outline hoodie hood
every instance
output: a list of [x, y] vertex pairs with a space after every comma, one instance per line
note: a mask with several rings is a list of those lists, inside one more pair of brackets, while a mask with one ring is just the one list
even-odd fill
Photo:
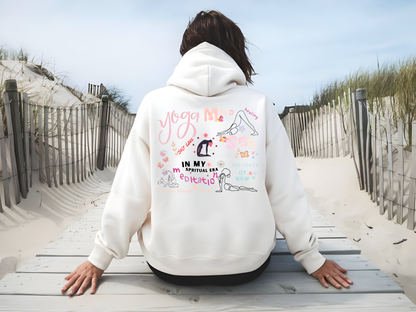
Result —
[[174, 86], [182, 88], [199, 95], [208, 97], [222, 93], [237, 85], [246, 85], [245, 75], [235, 61], [226, 53], [221, 49], [207, 42], [204, 42], [185, 53], [166, 84], [169, 86]]

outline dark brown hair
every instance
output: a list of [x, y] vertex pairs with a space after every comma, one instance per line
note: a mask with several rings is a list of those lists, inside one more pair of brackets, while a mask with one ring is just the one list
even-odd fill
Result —
[[200, 11], [188, 24], [188, 26], [184, 33], [180, 48], [180, 52], [182, 56], [191, 49], [203, 42], [207, 42], [216, 46], [224, 51], [230, 56], [231, 56], [241, 69], [246, 77], [246, 81], [252, 84], [253, 82], [250, 76], [255, 75], [255, 72], [245, 50], [248, 50], [245, 37], [238, 26], [231, 20], [218, 11], [211, 10], [209, 11]]

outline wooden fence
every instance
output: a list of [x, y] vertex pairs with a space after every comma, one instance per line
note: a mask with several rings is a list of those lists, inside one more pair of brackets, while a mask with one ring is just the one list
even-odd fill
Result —
[[20, 197], [26, 198], [27, 194], [35, 179], [43, 183], [47, 183], [49, 187], [81, 182], [92, 174], [98, 169], [103, 170], [105, 166], [110, 167], [117, 167], [129, 133], [134, 121], [134, 117], [120, 110], [103, 95], [102, 101], [94, 103], [88, 103], [70, 107], [54, 107], [31, 102], [26, 93], [17, 93], [16, 82], [12, 80], [5, 83], [5, 91], [2, 96], [4, 104], [0, 108], [0, 166], [4, 200], [0, 197], [0, 211], [3, 211], [2, 205], [9, 207], [20, 202]]
[[327, 158], [350, 155], [354, 162], [360, 188], [368, 193], [372, 201], [379, 205], [379, 214], [385, 214], [389, 220], [394, 220], [400, 224], [407, 221], [407, 229], [415, 230], [416, 152], [416, 121], [412, 125], [412, 141], [406, 136], [404, 130], [410, 126], [401, 120], [397, 120], [397, 124], [385, 118], [373, 115], [368, 109], [365, 89], [359, 89], [355, 92], [349, 92], [326, 106], [315, 108], [292, 108], [290, 113], [283, 117], [282, 121], [288, 135], [294, 155], [318, 158]]
[[94, 95], [101, 95], [106, 94], [106, 90], [105, 86], [101, 83], [100, 85], [96, 85], [89, 83], [88, 86], [88, 93]]

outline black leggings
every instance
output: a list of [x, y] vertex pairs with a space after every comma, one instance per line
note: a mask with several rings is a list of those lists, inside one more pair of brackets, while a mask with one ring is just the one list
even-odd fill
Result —
[[149, 266], [156, 276], [165, 281], [174, 284], [184, 286], [192, 286], [209, 285], [226, 286], [237, 285], [247, 283], [257, 278], [262, 274], [269, 264], [271, 255], [269, 256], [262, 266], [255, 270], [250, 272], [237, 274], [225, 275], [196, 276], [181, 276], [168, 274], [160, 271], [153, 267], [148, 263]]

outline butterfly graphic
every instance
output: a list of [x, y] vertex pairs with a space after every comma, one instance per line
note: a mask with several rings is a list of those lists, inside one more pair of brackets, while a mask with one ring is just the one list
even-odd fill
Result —
[[166, 170], [162, 172], [163, 175], [167, 175], [168, 174], [168, 170]]
[[223, 122], [223, 116], [220, 116], [218, 119], [219, 122]]
[[162, 160], [165, 162], [169, 161], [168, 160], [168, 157], [167, 156], [166, 158]]
[[246, 152], [240, 152], [240, 154], [242, 158], [247, 157], [249, 157], [249, 155], [248, 151], [244, 151]]
[[163, 168], [164, 165], [159, 162], [158, 165], [159, 168]]
[[161, 151], [160, 154], [163, 158], [166, 154], [164, 151]]

